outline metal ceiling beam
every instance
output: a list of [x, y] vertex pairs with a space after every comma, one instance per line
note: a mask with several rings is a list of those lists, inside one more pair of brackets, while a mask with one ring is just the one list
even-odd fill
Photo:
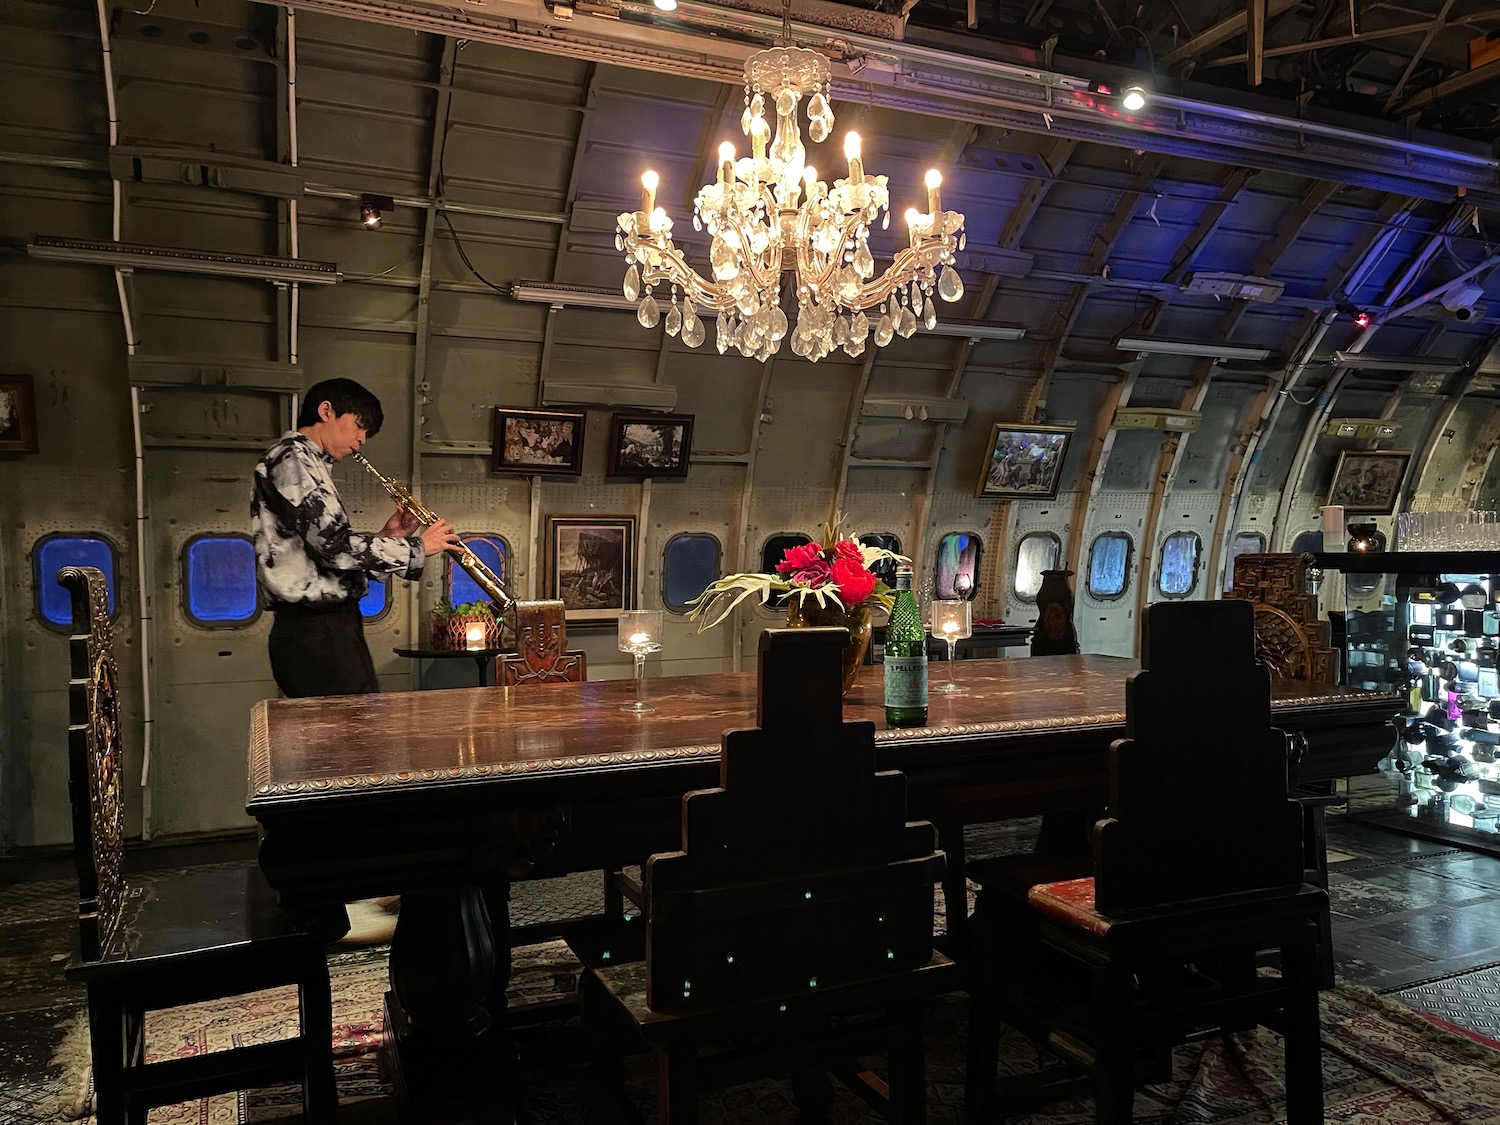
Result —
[[1410, 113], [1469, 90], [1475, 87], [1500, 80], [1500, 58], [1472, 70], [1457, 74], [1434, 85], [1409, 95], [1395, 106], [1393, 112], [1399, 114]]
[[[1184, 42], [1161, 58], [1160, 63], [1163, 67], [1170, 69], [1181, 63], [1194, 59], [1198, 55], [1233, 38], [1246, 34], [1249, 18], [1248, 10], [1232, 15]], [[1278, 15], [1294, 6], [1297, 0], [1266, 0], [1263, 18], [1268, 19]]]
[[[1311, 51], [1357, 43], [1364, 44], [1378, 39], [1393, 38], [1421, 33], [1433, 28], [1435, 21], [1427, 20], [1421, 22], [1366, 30], [1358, 34], [1345, 34], [1267, 48], [1263, 52], [1263, 57], [1267, 59], [1303, 54]], [[1197, 63], [1196, 69], [1203, 70], [1226, 66], [1238, 65], [1247, 61], [1249, 54], [1242, 52], [1236, 54], [1220, 56]]]
[[[1076, 139], [1203, 159], [1238, 162], [1440, 200], [1452, 200], [1458, 187], [1500, 202], [1500, 159], [1433, 135], [1431, 140], [1355, 132], [1344, 126], [1162, 94], [1140, 115], [1117, 115], [1088, 93], [1088, 80], [1048, 70], [793, 22], [793, 41], [832, 56], [834, 97], [904, 111], [1029, 132], [1050, 131]], [[622, 0], [617, 20], [577, 14], [570, 22], [556, 22], [545, 7], [520, 0], [487, 0], [482, 11], [381, 0], [290, 0], [295, 7], [499, 45], [741, 86], [743, 61], [756, 48], [779, 40], [780, 20], [690, 0], [682, 0], [670, 19], [638, 0]], [[1268, 0], [1268, 19], [1293, 0]], [[1214, 41], [1243, 32], [1243, 12], [1237, 25]]]
[[1400, 77], [1393, 88], [1383, 108], [1388, 112], [1397, 104], [1404, 89], [1412, 74], [1427, 50], [1438, 31], [1443, 27], [1455, 0], [1444, 0], [1443, 7], [1427, 29], [1421, 42], [1416, 49]]

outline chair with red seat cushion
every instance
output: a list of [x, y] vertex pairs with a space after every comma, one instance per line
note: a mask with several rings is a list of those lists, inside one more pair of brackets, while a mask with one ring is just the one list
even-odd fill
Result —
[[[1127, 686], [1127, 737], [1111, 747], [1109, 817], [1094, 829], [1094, 876], [1032, 886], [1023, 905], [1013, 896], [981, 885], [972, 927], [972, 1006], [965, 1110], [972, 1120], [987, 1120], [995, 1113], [999, 1023], [1004, 1020], [1090, 1073], [1099, 1125], [1129, 1122], [1143, 1063], [1159, 1064], [1170, 1047], [1204, 1033], [1266, 1025], [1284, 1034], [1289, 1122], [1294, 1125], [1323, 1121], [1318, 1012], [1318, 936], [1329, 912], [1326, 891], [1303, 883], [1301, 810], [1287, 795], [1286, 740], [1270, 723], [1269, 673], [1254, 659], [1252, 609], [1246, 602], [1161, 603], [1148, 607], [1142, 634], [1143, 668]], [[1256, 970], [1270, 956], [1279, 963], [1279, 973]]]

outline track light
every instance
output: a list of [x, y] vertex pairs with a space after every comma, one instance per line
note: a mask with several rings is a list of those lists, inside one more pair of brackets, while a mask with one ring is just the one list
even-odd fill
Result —
[[382, 211], [395, 209], [394, 198], [387, 196], [364, 194], [361, 198], [361, 223], [367, 229], [378, 229], [382, 223]]
[[1262, 361], [1269, 357], [1271, 349], [1263, 347], [1223, 344], [1206, 341], [1173, 340], [1144, 337], [1121, 336], [1115, 340], [1114, 345], [1119, 351], [1132, 351], [1142, 354], [1168, 354], [1232, 360]]
[[1132, 85], [1125, 88], [1121, 97], [1121, 105], [1124, 110], [1132, 113], [1137, 112], [1145, 107], [1147, 98], [1145, 89], [1139, 85]]
[[1346, 302], [1336, 306], [1339, 313], [1349, 316], [1357, 328], [1363, 329], [1369, 327], [1372, 322], [1373, 318], [1370, 312]]

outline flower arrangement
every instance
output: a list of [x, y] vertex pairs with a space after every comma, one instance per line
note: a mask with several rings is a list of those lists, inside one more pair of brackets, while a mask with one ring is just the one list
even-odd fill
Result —
[[787, 549], [774, 574], [749, 572], [729, 575], [710, 584], [690, 605], [689, 619], [700, 620], [700, 631], [721, 623], [734, 609], [751, 596], [758, 595], [760, 604], [766, 604], [775, 595], [789, 594], [798, 608], [805, 608], [808, 601], [814, 601], [820, 609], [849, 611], [861, 606], [889, 611], [894, 601], [894, 591], [875, 575], [870, 567], [884, 560], [907, 563], [906, 557], [881, 548], [864, 546], [852, 539], [838, 537], [839, 519], [830, 524], [825, 523], [820, 540]]

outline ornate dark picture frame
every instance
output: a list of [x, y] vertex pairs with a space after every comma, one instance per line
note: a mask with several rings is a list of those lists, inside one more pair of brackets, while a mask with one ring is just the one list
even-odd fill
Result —
[[1344, 450], [1340, 454], [1334, 470], [1327, 504], [1342, 506], [1347, 514], [1390, 514], [1394, 511], [1412, 454], [1412, 450]]
[[1075, 427], [1008, 423], [995, 423], [992, 428], [976, 491], [977, 497], [1000, 499], [1054, 499], [1058, 493], [1064, 462]]
[[637, 477], [685, 477], [689, 470], [694, 414], [614, 413], [610, 425], [608, 472], [610, 476]]
[[545, 533], [546, 555], [546, 596], [563, 601], [567, 623], [607, 623], [615, 621], [621, 611], [635, 606], [635, 518], [626, 516], [554, 515], [546, 517]]
[[543, 411], [496, 406], [495, 410], [492, 443], [491, 473], [581, 475], [586, 412], [581, 411]]
[[38, 453], [39, 449], [33, 382], [30, 375], [0, 375], [0, 453]]

